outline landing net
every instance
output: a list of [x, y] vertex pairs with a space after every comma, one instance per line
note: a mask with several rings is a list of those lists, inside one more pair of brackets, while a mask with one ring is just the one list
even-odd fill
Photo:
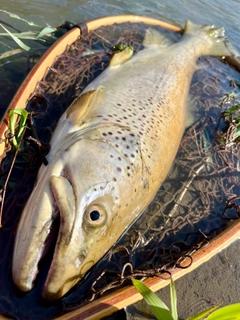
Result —
[[[223, 112], [239, 104], [239, 73], [222, 61], [216, 58], [203, 57], [198, 63], [200, 67], [194, 76], [190, 93], [197, 108], [195, 124], [186, 130], [174, 164], [166, 180], [147, 209], [118, 242], [105, 258], [97, 264], [84, 280], [68, 295], [60, 301], [49, 305], [39, 299], [41, 288], [41, 282], [49, 266], [47, 257], [34, 289], [27, 295], [17, 292], [8, 274], [11, 263], [14, 232], [20, 214], [33, 187], [39, 167], [49, 148], [49, 141], [60, 116], [85, 87], [89, 83], [106, 68], [114, 52], [113, 47], [119, 44], [132, 45], [135, 53], [143, 49], [142, 43], [147, 25], [126, 23], [107, 27], [102, 27], [78, 40], [67, 48], [63, 55], [56, 57], [54, 63], [37, 86], [27, 106], [30, 117], [23, 141], [23, 148], [19, 152], [10, 178], [4, 203], [2, 244], [4, 249], [0, 263], [1, 268], [0, 283], [0, 312], [23, 319], [28, 315], [32, 319], [39, 319], [44, 316], [50, 318], [57, 314], [72, 310], [116, 288], [130, 283], [131, 277], [139, 278], [153, 276], [169, 278], [172, 270], [182, 267], [183, 261], [187, 261], [190, 266], [192, 262], [191, 256], [194, 251], [208, 244], [209, 240], [224, 230], [232, 220], [238, 218], [240, 211], [240, 183], [239, 142], [236, 138], [236, 122], [232, 121], [237, 113], [229, 117], [223, 116]], [[1, 166], [2, 174], [1, 184], [3, 186], [13, 158], [13, 153], [8, 153]], [[154, 27], [176, 41], [180, 38], [180, 34]], [[33, 310], [29, 311], [29, 302]]]

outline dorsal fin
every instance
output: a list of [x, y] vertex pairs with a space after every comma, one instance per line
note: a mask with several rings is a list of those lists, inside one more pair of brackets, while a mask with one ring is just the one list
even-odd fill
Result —
[[163, 47], [171, 46], [171, 45], [175, 43], [172, 41], [163, 34], [156, 30], [152, 28], [150, 28], [146, 30], [145, 39], [144, 37], [143, 45], [146, 47], [155, 46], [157, 45]]

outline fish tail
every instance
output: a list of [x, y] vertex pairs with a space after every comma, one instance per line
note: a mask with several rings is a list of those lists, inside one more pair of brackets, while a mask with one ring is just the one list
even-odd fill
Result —
[[191, 36], [197, 37], [203, 44], [198, 48], [200, 49], [199, 56], [203, 55], [224, 56], [239, 56], [238, 52], [232, 46], [225, 36], [225, 32], [224, 28], [217, 28], [213, 25], [201, 25], [195, 24], [187, 20], [184, 31], [184, 37]]

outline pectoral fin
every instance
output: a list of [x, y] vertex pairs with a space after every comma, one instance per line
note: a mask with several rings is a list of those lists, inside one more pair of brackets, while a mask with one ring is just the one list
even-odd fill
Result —
[[88, 112], [88, 111], [91, 107], [93, 102], [94, 102], [101, 92], [104, 86], [100, 86], [95, 90], [88, 91], [82, 94], [75, 100], [73, 102], [69, 107], [66, 112], [67, 114], [66, 118], [71, 118], [73, 126], [75, 124], [81, 124], [83, 121], [83, 119]]
[[110, 62], [109, 66], [111, 67], [115, 67], [119, 66], [123, 64], [131, 58], [133, 54], [133, 48], [129, 46], [127, 46], [123, 51], [116, 53], [115, 53]]

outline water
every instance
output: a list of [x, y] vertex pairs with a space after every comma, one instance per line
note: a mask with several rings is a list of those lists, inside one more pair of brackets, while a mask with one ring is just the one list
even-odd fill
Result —
[[[240, 5], [239, 1], [228, 1], [220, 0], [217, 5], [215, 1], [182, 1], [178, 0], [170, 1], [154, 1], [156, 0], [147, 1], [147, 6], [145, 0], [133, 1], [124, 1], [112, 0], [108, 2], [104, 1], [62, 1], [53, 0], [45, 1], [22, 1], [10, 1], [2, 0], [0, 9], [9, 11], [18, 15], [25, 19], [43, 27], [47, 25], [54, 27], [60, 24], [66, 20], [77, 23], [103, 16], [109, 15], [130, 14], [145, 15], [183, 26], [186, 20], [189, 19], [199, 24], [213, 23], [218, 26], [224, 26], [228, 37], [232, 44], [240, 51], [240, 46], [238, 39], [240, 33], [238, 21], [239, 21], [239, 13]], [[23, 31], [31, 30], [31, 27], [18, 20], [9, 18], [5, 13], [0, 12], [0, 20], [8, 23], [12, 25], [17, 29]], [[13, 85], [15, 81], [17, 86], [19, 81], [25, 77], [24, 66], [22, 71], [16, 69], [14, 73], [4, 75]], [[0, 43], [1, 53], [5, 46]], [[6, 268], [0, 271], [9, 274]], [[10, 301], [6, 301], [6, 304], [10, 303]], [[20, 308], [20, 304], [15, 308]], [[1, 42], [5, 42], [1, 38]]]
[[[154, 0], [140, 0], [136, 1], [122, 0], [112, 0], [108, 1], [94, 0], [84, 0], [79, 1], [75, 0], [68, 1], [64, 0], [46, 0], [42, 1], [38, 0], [23, 0], [15, 1], [1, 0], [1, 9], [15, 13], [28, 20], [33, 21], [38, 24], [43, 25], [48, 24], [52, 26], [56, 26], [67, 20], [77, 23], [98, 17], [109, 15], [130, 14], [144, 15], [160, 19], [183, 26], [185, 21], [189, 19], [196, 23], [204, 24], [208, 23], [220, 26], [224, 26], [229, 39], [240, 49], [240, 44], [237, 43], [237, 38], [240, 31], [239, 20], [240, 2], [236, 0], [227, 1], [223, 0], [218, 1], [210, 0], [189, 1], [185, 0], [160, 1]], [[0, 12], [0, 20], [6, 21], [5, 15]], [[16, 26], [18, 25], [16, 20]]]

